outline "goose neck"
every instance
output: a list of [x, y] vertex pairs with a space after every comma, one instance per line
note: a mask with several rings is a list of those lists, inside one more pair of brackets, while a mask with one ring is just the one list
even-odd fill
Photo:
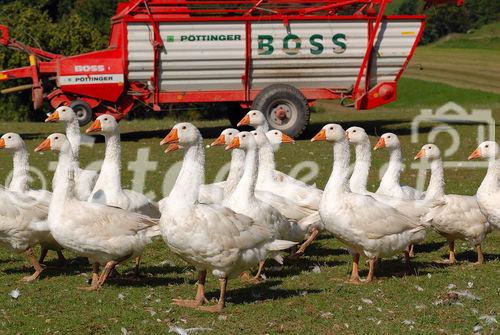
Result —
[[491, 159], [488, 163], [488, 167], [487, 172], [479, 188], [477, 193], [493, 193], [498, 191], [500, 183], [500, 159]]
[[14, 152], [13, 157], [13, 166], [12, 179], [9, 185], [9, 190], [16, 192], [25, 193], [28, 189], [28, 176], [29, 166], [28, 159], [29, 155], [28, 154], [27, 149], [23, 148]]
[[72, 150], [75, 157], [78, 161], [79, 155], [79, 150], [81, 142], [81, 139], [80, 128], [78, 120], [76, 118], [70, 122], [66, 123], [65, 132], [66, 130], [66, 135], [71, 145]]
[[49, 208], [49, 225], [60, 224], [56, 217], [64, 210], [66, 202], [70, 199], [74, 197], [74, 176], [77, 166], [72, 152], [60, 152], [58, 162], [55, 173], [55, 180], [53, 194]]
[[269, 126], [268, 122], [263, 122], [265, 123], [256, 126], [255, 129], [258, 131], [260, 131], [264, 133], [264, 134], [269, 131]]
[[244, 172], [234, 192], [233, 191], [233, 196], [237, 197], [241, 201], [247, 203], [254, 198], [255, 186], [257, 179], [257, 170], [259, 162], [257, 153], [254, 148], [250, 148], [246, 151]]
[[431, 175], [428, 187], [425, 196], [425, 200], [432, 200], [437, 199], [445, 195], [445, 191], [444, 170], [442, 161], [439, 157], [439, 159], [434, 159], [430, 161], [430, 165]]
[[356, 160], [353, 172], [349, 182], [351, 191], [357, 193], [362, 193], [366, 192], [369, 173], [371, 165], [371, 150], [369, 141], [367, 141], [362, 143], [355, 146]]
[[106, 190], [113, 191], [121, 191], [121, 147], [120, 136], [117, 132], [113, 134], [105, 136], [105, 155], [97, 183], [96, 184], [95, 189], [105, 187]]
[[267, 140], [259, 149], [258, 154], [259, 164], [258, 179], [258, 183], [260, 184], [272, 179], [275, 168], [274, 152], [271, 144]]
[[390, 154], [389, 163], [386, 171], [383, 176], [381, 181], [381, 185], [385, 185], [389, 186], [395, 185], [399, 185], [400, 175], [403, 168], [403, 162], [401, 149], [402, 148], [398, 147], [390, 150]]
[[245, 152], [240, 149], [233, 149], [231, 153], [231, 161], [229, 173], [224, 188], [224, 197], [230, 196], [238, 184], [241, 178], [244, 171], [245, 163]]
[[333, 148], [333, 167], [331, 175], [326, 186], [323, 198], [329, 201], [331, 197], [335, 198], [347, 192], [348, 192], [348, 180], [350, 157], [349, 144], [344, 140], [334, 143]]
[[177, 208], [189, 207], [197, 203], [198, 195], [200, 187], [204, 182], [205, 166], [205, 155], [202, 141], [200, 138], [197, 143], [188, 147], [185, 152], [181, 169], [173, 188], [168, 199], [172, 199], [172, 203]]

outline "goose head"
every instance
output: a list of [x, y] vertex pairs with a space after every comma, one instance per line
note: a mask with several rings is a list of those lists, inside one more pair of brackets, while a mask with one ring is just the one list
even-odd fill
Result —
[[117, 133], [119, 128], [118, 123], [114, 117], [110, 115], [104, 114], [96, 118], [96, 119], [92, 124], [86, 131], [87, 134], [92, 134], [111, 135]]
[[396, 135], [392, 133], [384, 133], [379, 139], [374, 148], [374, 150], [385, 148], [391, 149], [395, 149], [400, 147], [400, 143], [397, 135]]
[[60, 106], [51, 114], [46, 118], [45, 122], [63, 122], [68, 123], [73, 122], [76, 118], [76, 114], [72, 108], [68, 106]]
[[23, 140], [22, 140], [21, 136], [16, 133], [5, 133], [0, 139], [0, 149], [5, 149], [8, 151], [13, 152], [20, 151], [25, 149], [25, 145]]
[[237, 136], [232, 139], [231, 143], [227, 146], [226, 145], [226, 150], [228, 150], [238, 148], [245, 150], [252, 149], [256, 149], [257, 147], [257, 143], [254, 135], [249, 132], [243, 131], [244, 132], [240, 132]]
[[416, 155], [414, 158], [415, 160], [422, 159], [426, 159], [430, 161], [440, 159], [441, 155], [440, 149], [434, 144], [425, 144], [421, 149]]
[[369, 138], [366, 132], [363, 128], [354, 126], [356, 127], [351, 127], [346, 130], [345, 133], [346, 138], [350, 144], [357, 145], [362, 144], [369, 143]]
[[324, 126], [311, 140], [311, 142], [320, 141], [326, 141], [334, 143], [337, 142], [342, 142], [346, 141], [346, 138], [344, 129], [338, 124], [331, 123]]
[[165, 151], [166, 153], [174, 151], [180, 148], [188, 148], [192, 146], [197, 145], [202, 141], [202, 137], [200, 132], [195, 126], [190, 123], [177, 123], [171, 130], [167, 135], [160, 143], [160, 145], [169, 144], [168, 148]]
[[275, 129], [276, 130], [271, 130], [267, 132], [266, 131], [266, 136], [271, 144], [274, 146], [274, 145], [278, 145], [284, 143], [289, 143], [294, 144], [295, 142], [293, 138], [285, 134], [279, 130]]
[[250, 110], [240, 121], [237, 125], [238, 127], [240, 126], [249, 125], [255, 128], [259, 126], [263, 126], [267, 124], [267, 120], [265, 116], [261, 111], [257, 110]]
[[60, 133], [55, 133], [50, 135], [41, 143], [36, 147], [34, 151], [37, 152], [49, 151], [50, 150], [58, 152], [71, 152], [71, 147], [70, 143], [65, 135]]
[[210, 147], [217, 146], [226, 146], [230, 144], [233, 139], [234, 138], [239, 134], [239, 130], [232, 128], [228, 128], [224, 130], [223, 130], [220, 135], [216, 140], [211, 143]]
[[492, 141], [486, 141], [482, 143], [476, 148], [476, 150], [467, 158], [470, 160], [478, 158], [491, 159], [497, 159], [500, 155], [500, 148], [498, 144], [496, 142]]
[[260, 148], [265, 146], [269, 144], [269, 140], [264, 132], [258, 131], [251, 131], [250, 133], [255, 136], [254, 137], [258, 147]]

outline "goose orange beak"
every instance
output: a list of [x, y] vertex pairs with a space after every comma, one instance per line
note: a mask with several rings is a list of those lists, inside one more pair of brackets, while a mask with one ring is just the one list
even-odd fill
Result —
[[172, 128], [170, 132], [167, 135], [160, 143], [160, 145], [176, 143], [179, 141], [178, 131], [176, 128]]
[[102, 128], [100, 120], [96, 119], [92, 124], [86, 131], [87, 134], [94, 133], [96, 133], [102, 131]]
[[220, 146], [225, 145], [225, 135], [220, 135], [216, 140], [212, 142], [210, 146], [212, 147], [215, 146]]
[[5, 148], [6, 144], [5, 146], [5, 140], [0, 138], [0, 149], [1, 149]]
[[237, 125], [238, 127], [240, 126], [249, 125], [250, 123], [250, 117], [248, 114], [244, 116]]
[[327, 130], [323, 129], [315, 135], [311, 140], [311, 142], [320, 141], [326, 141], [326, 131]]
[[476, 159], [481, 157], [481, 152], [479, 148], [478, 148], [472, 152], [468, 158], [468, 160], [471, 160]]
[[425, 156], [425, 154], [424, 150], [420, 150], [416, 155], [414, 158], [414, 160], [416, 160], [420, 159]]
[[225, 149], [226, 150], [234, 149], [235, 148], [239, 148], [240, 146], [240, 142], [239, 137], [235, 137]]
[[295, 142], [293, 138], [285, 134], [282, 134], [282, 143], [287, 143], [294, 144]]
[[169, 144], [169, 145], [165, 151], [165, 153], [167, 153], [175, 151], [179, 149], [180, 148], [178, 144], [176, 143], [173, 143]]
[[60, 118], [59, 113], [60, 112], [56, 111], [54, 112], [48, 116], [45, 120], [46, 123], [51, 122], [57, 122]]
[[51, 149], [51, 143], [50, 139], [45, 139], [44, 141], [37, 146], [34, 150], [35, 152], [39, 152], [48, 151]]
[[374, 150], [375, 150], [379, 149], [384, 148], [386, 147], [385, 140], [385, 139], [381, 137], [376, 144], [374, 148]]

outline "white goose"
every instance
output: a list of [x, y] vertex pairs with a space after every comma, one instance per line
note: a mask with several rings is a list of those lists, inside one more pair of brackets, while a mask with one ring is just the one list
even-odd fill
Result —
[[328, 141], [333, 143], [334, 157], [334, 163], [333, 170], [324, 192], [320, 205], [320, 214], [326, 229], [350, 248], [354, 252], [353, 267], [350, 282], [359, 283], [358, 267], [359, 255], [363, 254], [370, 259], [370, 269], [366, 282], [373, 281], [376, 262], [377, 258], [390, 256], [402, 251], [410, 244], [424, 239], [426, 227], [411, 219], [392, 207], [377, 201], [372, 197], [351, 192], [348, 187], [349, 162], [350, 158], [349, 145], [346, 139], [346, 134], [339, 124], [328, 124], [310, 141]]
[[426, 201], [420, 200], [410, 200], [374, 193], [367, 190], [367, 185], [371, 163], [371, 146], [369, 137], [363, 128], [359, 127], [352, 127], [346, 130], [346, 137], [349, 143], [355, 146], [356, 154], [356, 159], [353, 171], [349, 183], [351, 192], [372, 196], [378, 201], [382, 202], [389, 205], [411, 217], [415, 220], [420, 220], [420, 218], [428, 212], [430, 204]]
[[[262, 223], [254, 222], [248, 217], [234, 212], [228, 208], [214, 204], [202, 204], [198, 202], [199, 189], [204, 179], [205, 156], [202, 137], [198, 129], [189, 123], [176, 124], [160, 144], [170, 144], [166, 152], [175, 151], [181, 146], [184, 150], [184, 158], [181, 170], [174, 186], [166, 202], [165, 210], [162, 214], [160, 223], [163, 237], [166, 243], [172, 251], [188, 262], [195, 266], [199, 272], [198, 288], [195, 300], [173, 300], [178, 305], [201, 309], [212, 312], [218, 312], [222, 310], [225, 304], [225, 296], [227, 281], [230, 276], [237, 275], [265, 259], [268, 254], [291, 247], [294, 243], [286, 241], [275, 240], [271, 229]], [[207, 270], [212, 272], [214, 276], [219, 277], [220, 295], [217, 305], [209, 307], [200, 306], [207, 301], [204, 295], [206, 274]]]
[[490, 225], [486, 218], [481, 212], [475, 196], [455, 195], [445, 195], [445, 186], [443, 165], [439, 148], [433, 144], [425, 144], [415, 157], [415, 159], [428, 159], [431, 169], [431, 176], [429, 185], [424, 199], [428, 201], [432, 200], [437, 201], [427, 214], [424, 216], [424, 220], [430, 223], [433, 229], [448, 240], [449, 246], [449, 256], [448, 263], [453, 265], [456, 261], [455, 254], [455, 240], [464, 240], [476, 247], [478, 257], [477, 264], [484, 264], [484, 258], [481, 245], [487, 233], [491, 232]]
[[[46, 210], [45, 220], [48, 214], [48, 209], [52, 195], [51, 193], [45, 190], [34, 190], [30, 189], [28, 184], [29, 176], [29, 155], [24, 142], [18, 134], [14, 133], [5, 133], [0, 139], [0, 149], [4, 149], [11, 153], [13, 157], [13, 163], [12, 178], [8, 187], [9, 191], [21, 193], [33, 198], [30, 202], [36, 202], [42, 204], [34, 211]], [[66, 262], [60, 247], [50, 234], [48, 227], [44, 228], [47, 234], [38, 236], [41, 247], [41, 252], [39, 262], [43, 263], [48, 251], [52, 250], [56, 251], [60, 262]]]
[[[89, 262], [93, 265], [91, 286], [82, 289], [89, 290], [99, 290], [102, 286], [115, 266], [130, 258], [140, 255], [145, 246], [151, 242], [151, 238], [159, 235], [158, 220], [152, 219], [146, 216], [129, 212], [119, 208], [99, 204], [80, 201], [74, 198], [74, 171], [76, 164], [70, 144], [65, 135], [61, 134], [52, 134], [35, 149], [36, 152], [51, 150], [59, 152], [59, 159], [56, 171], [58, 176], [49, 210], [48, 222], [51, 233], [58, 243], [65, 248], [71, 250], [79, 255], [89, 258]], [[104, 264], [104, 269], [99, 276], [99, 266]]]
[[13, 192], [0, 187], [0, 246], [17, 253], [25, 252], [34, 267], [35, 271], [31, 276], [22, 277], [24, 281], [32, 281], [37, 279], [44, 270], [34, 255], [32, 248], [40, 243], [45, 242], [49, 239], [50, 231], [47, 222], [47, 215], [48, 209], [46, 205], [29, 196], [17, 192]]
[[400, 175], [404, 168], [404, 164], [402, 155], [401, 146], [398, 136], [392, 133], [384, 133], [379, 139], [374, 148], [374, 150], [385, 148], [389, 150], [390, 154], [389, 163], [378, 188], [375, 193], [377, 194], [410, 200], [422, 199], [423, 195], [421, 192], [412, 187], [404, 185], [400, 185]]
[[[245, 166], [243, 175], [234, 191], [223, 201], [223, 205], [228, 207], [236, 212], [250, 217], [256, 222], [263, 223], [273, 229], [276, 238], [295, 242], [299, 242], [303, 241], [309, 230], [309, 226], [303, 225], [299, 222], [287, 218], [266, 202], [257, 198], [255, 194], [255, 188], [259, 163], [258, 156], [258, 148], [254, 136], [248, 132], [240, 132], [225, 149], [237, 150], [239, 147], [245, 151]], [[264, 261], [261, 261], [257, 273], [252, 281], [259, 281], [262, 270], [264, 266]]]
[[[256, 129], [256, 132], [261, 134], [257, 137], [257, 141], [259, 148], [259, 158], [260, 164], [257, 185], [257, 190], [264, 190], [275, 193], [288, 199], [290, 199], [299, 204], [307, 206], [314, 210], [318, 210], [318, 205], [322, 195], [322, 191], [315, 187], [275, 170], [275, 164], [273, 147], [266, 135], [269, 130], [269, 125], [264, 115], [259, 110], [251, 110], [245, 116], [238, 125], [250, 125]], [[293, 139], [283, 134], [286, 138], [283, 142], [289, 142], [293, 143]]]
[[476, 150], [469, 156], [469, 160], [480, 158], [488, 159], [488, 170], [476, 194], [479, 206], [482, 212], [487, 218], [491, 225], [496, 229], [500, 229], [500, 159], [500, 146], [495, 142], [491, 141], [487, 141], [480, 144]]
[[90, 196], [87, 201], [121, 208], [128, 211], [146, 215], [153, 218], [159, 218], [161, 215], [157, 203], [150, 200], [143, 194], [135, 191], [122, 189], [121, 182], [121, 152], [120, 133], [118, 124], [114, 117], [107, 115], [100, 115], [86, 131], [88, 134], [95, 133], [100, 134], [104, 136], [106, 145], [105, 156], [98, 179]]
[[[77, 163], [79, 160], [79, 153], [81, 141], [80, 127], [75, 113], [71, 107], [65, 106], [60, 106], [53, 113], [49, 115], [45, 122], [61, 122], [65, 123], [65, 129], [66, 135], [69, 141]], [[98, 174], [97, 171], [81, 169], [78, 165], [75, 173], [76, 190], [76, 196], [79, 200], [86, 201], [89, 197], [93, 188], [98, 178]], [[54, 189], [54, 185], [55, 177], [54, 175], [53, 184]]]

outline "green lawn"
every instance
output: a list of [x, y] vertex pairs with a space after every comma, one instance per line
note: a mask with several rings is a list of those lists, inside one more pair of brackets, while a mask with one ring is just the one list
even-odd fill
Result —
[[[477, 326], [483, 327], [482, 334], [492, 334], [500, 328], [497, 323], [488, 324], [484, 316], [497, 316], [499, 312], [500, 236], [498, 232], [488, 236], [484, 244], [487, 263], [480, 267], [470, 265], [476, 256], [471, 248], [458, 242], [458, 265], [447, 267], [433, 261], [446, 256], [447, 248], [443, 239], [432, 232], [424, 244], [417, 246], [412, 275], [405, 275], [400, 259], [384, 260], [377, 272], [378, 280], [370, 285], [352, 286], [344, 283], [350, 271], [350, 257], [342, 244], [327, 234], [315, 242], [301, 261], [287, 265], [280, 271], [274, 267], [266, 269], [267, 282], [254, 286], [243, 285], [237, 280], [229, 281], [228, 306], [222, 315], [211, 315], [171, 305], [171, 298], [193, 296], [195, 292], [195, 277], [192, 268], [171, 254], [162, 241], [157, 241], [145, 250], [143, 276], [139, 281], [129, 277], [111, 280], [100, 293], [79, 292], [76, 288], [86, 284], [90, 269], [83, 260], [68, 253], [71, 263], [67, 268], [57, 268], [55, 260], [50, 258], [49, 267], [38, 282], [30, 284], [20, 282], [21, 277], [31, 272], [24, 256], [0, 251], [0, 334], [122, 334], [167, 334], [171, 325], [186, 328], [200, 327], [213, 329], [199, 334], [383, 334], [408, 332], [418, 334], [469, 334]], [[320, 103], [305, 136], [294, 145], [283, 146], [277, 154], [278, 169], [288, 172], [301, 161], [315, 161], [320, 168], [314, 181], [320, 187], [324, 187], [332, 166], [331, 147], [323, 143], [312, 143], [307, 140], [327, 122], [339, 122], [345, 127], [360, 125], [368, 131], [374, 144], [377, 134], [390, 131], [400, 134], [406, 163], [410, 164], [414, 155], [427, 140], [429, 133], [436, 124], [427, 122], [420, 127], [418, 143], [411, 143], [409, 125], [422, 108], [436, 108], [452, 99], [467, 108], [492, 108], [495, 120], [500, 117], [500, 95], [474, 91], [409, 79], [401, 81], [398, 101], [392, 105], [372, 111], [358, 112], [341, 108], [330, 102]], [[165, 172], [182, 157], [180, 153], [165, 155], [157, 144], [176, 120], [165, 119], [121, 122], [123, 137], [123, 187], [131, 187], [132, 174], [127, 168], [127, 162], [135, 160], [139, 148], [150, 148], [150, 160], [159, 162], [158, 170], [148, 173], [146, 191], [161, 195]], [[484, 174], [484, 169], [452, 169], [446, 171], [447, 193], [474, 194]], [[49, 133], [63, 130], [62, 125], [35, 123], [1, 123], [0, 132], [14, 131], [22, 134], [30, 151]], [[464, 160], [475, 147], [477, 124], [453, 124], [461, 139], [460, 149], [449, 160]], [[219, 148], [207, 149], [207, 180], [212, 181], [219, 168], [228, 161], [230, 155]], [[226, 120], [194, 123], [201, 128], [208, 144], [227, 124]], [[100, 141], [92, 147], [82, 147], [82, 166], [103, 158], [104, 144]], [[56, 159], [52, 152], [41, 155], [32, 153], [30, 163], [44, 172], [50, 181], [51, 175], [47, 170], [48, 162]], [[387, 160], [387, 153], [376, 151], [369, 183], [371, 189], [376, 188], [378, 168]], [[2, 184], [11, 168], [10, 156], [0, 151], [0, 179]], [[467, 290], [480, 300], [461, 297], [455, 299], [447, 293], [454, 290]], [[415, 184], [416, 170], [408, 168], [403, 175], [403, 183]], [[216, 281], [209, 275], [208, 290], [210, 299], [218, 296]], [[450, 137], [441, 134], [435, 142], [444, 148], [450, 144]], [[126, 263], [118, 270], [125, 274], [132, 269], [132, 263]], [[17, 288], [21, 294], [17, 300], [10, 297], [8, 293]], [[366, 265], [361, 273], [366, 276]]]

